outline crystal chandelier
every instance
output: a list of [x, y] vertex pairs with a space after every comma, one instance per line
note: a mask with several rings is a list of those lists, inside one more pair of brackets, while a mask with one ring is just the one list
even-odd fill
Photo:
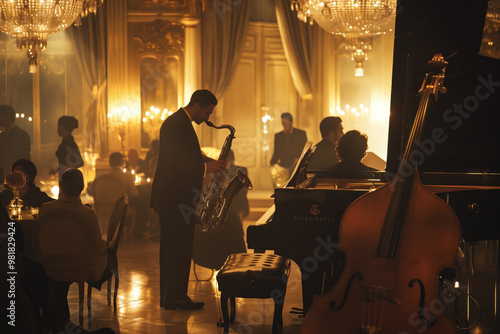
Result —
[[296, 11], [298, 18], [307, 23], [313, 24], [315, 20], [322, 28], [331, 33], [345, 37], [347, 43], [346, 50], [351, 53], [351, 57], [356, 63], [356, 70], [355, 74], [358, 76], [363, 76], [363, 62], [367, 56], [367, 52], [371, 50], [371, 41], [373, 36], [385, 33], [393, 27], [396, 11], [397, 0], [290, 0], [292, 9]]
[[29, 73], [35, 73], [37, 69], [38, 56], [38, 52], [46, 49], [47, 45], [47, 38], [48, 34], [56, 33], [65, 29], [74, 23], [78, 25], [81, 21], [81, 19], [90, 13], [95, 13], [97, 8], [104, 0], [0, 0], [0, 31], [7, 34], [13, 35], [17, 40], [17, 46], [19, 50], [26, 49], [29, 61]]

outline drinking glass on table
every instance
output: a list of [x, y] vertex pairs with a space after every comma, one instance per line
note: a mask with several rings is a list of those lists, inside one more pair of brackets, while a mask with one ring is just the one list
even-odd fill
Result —
[[38, 219], [39, 211], [39, 207], [31, 207], [31, 214], [33, 218], [34, 219]]

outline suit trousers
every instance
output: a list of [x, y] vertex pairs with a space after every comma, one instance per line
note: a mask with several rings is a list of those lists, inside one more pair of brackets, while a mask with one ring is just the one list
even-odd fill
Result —
[[187, 295], [194, 241], [195, 215], [192, 214], [188, 217], [183, 216], [179, 208], [170, 205], [159, 208], [160, 229], [160, 297], [162, 301], [169, 302], [183, 298]]

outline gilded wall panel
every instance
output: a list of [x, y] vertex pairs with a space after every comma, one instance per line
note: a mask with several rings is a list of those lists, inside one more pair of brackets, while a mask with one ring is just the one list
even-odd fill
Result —
[[182, 103], [184, 76], [184, 64], [185, 36], [184, 25], [178, 22], [172, 22], [164, 20], [157, 20], [152, 22], [128, 23], [131, 31], [130, 37], [133, 42], [133, 52], [134, 56], [130, 63], [134, 77], [137, 98], [140, 102], [141, 116], [141, 147], [145, 148], [149, 146], [150, 141], [158, 138], [159, 127], [166, 115], [162, 115], [164, 111], [175, 111]]
[[278, 56], [282, 56], [284, 55], [284, 51], [282, 43], [280, 38], [279, 36], [277, 37], [268, 37], [264, 38], [264, 47], [265, 53], [269, 53], [274, 54]]
[[233, 78], [231, 88], [225, 94], [228, 98], [224, 100], [224, 122], [231, 124], [237, 129], [238, 136], [250, 137], [255, 136], [257, 130], [255, 117], [256, 103], [255, 99], [256, 93], [256, 80], [255, 75], [257, 67], [256, 59], [243, 59], [240, 63], [236, 72]]
[[[297, 116], [297, 94], [293, 84], [276, 24], [258, 23], [251, 23], [241, 60], [229, 87], [224, 95], [223, 105], [224, 109], [221, 122], [232, 124], [236, 130], [236, 138], [233, 143], [233, 147], [237, 163], [249, 168], [249, 174], [255, 189], [264, 190], [273, 188], [269, 167], [274, 141], [274, 134], [282, 130], [280, 115], [285, 110]], [[271, 119], [265, 117], [267, 114]]]
[[243, 51], [244, 52], [248, 52], [255, 53], [257, 50], [257, 36], [254, 34], [248, 34], [247, 38], [244, 44]]

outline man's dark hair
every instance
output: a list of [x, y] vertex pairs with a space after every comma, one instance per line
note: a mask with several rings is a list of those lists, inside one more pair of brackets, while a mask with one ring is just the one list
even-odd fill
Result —
[[69, 169], [64, 172], [59, 181], [59, 186], [61, 193], [67, 196], [79, 196], [84, 188], [84, 179], [83, 175], [81, 171], [77, 169]]
[[359, 161], [363, 158], [368, 147], [367, 142], [368, 138], [365, 134], [361, 134], [358, 130], [351, 130], [344, 134], [338, 141], [337, 147], [337, 151], [338, 155], [341, 160], [354, 160]]
[[16, 115], [14, 108], [9, 105], [0, 105], [0, 114], [1, 114], [12, 121], [13, 122], [15, 122], [15, 113]]
[[328, 116], [330, 117], [325, 117], [320, 123], [320, 130], [322, 137], [322, 138], [326, 138], [328, 135], [330, 131], [336, 131], [338, 126], [342, 121], [340, 117], [334, 116]]
[[212, 104], [212, 105], [216, 106], [218, 102], [217, 99], [213, 93], [208, 90], [202, 89], [203, 90], [198, 90], [193, 93], [189, 102], [187, 106], [191, 106], [195, 104], [195, 103], [199, 103], [201, 107], [205, 108]]
[[78, 121], [75, 117], [71, 116], [63, 116], [58, 119], [58, 125], [63, 126], [70, 132], [71, 132], [75, 129], [78, 128]]
[[114, 152], [110, 154], [109, 159], [109, 165], [112, 167], [116, 167], [116, 166], [120, 167], [122, 166], [124, 161], [123, 156], [121, 153], [117, 152]]
[[293, 117], [291, 113], [287, 112], [281, 114], [281, 119], [288, 119], [293, 122]]
[[26, 180], [30, 183], [34, 183], [34, 181], [37, 175], [37, 169], [34, 163], [31, 161], [27, 159], [20, 159], [16, 161], [15, 161], [12, 166], [12, 171], [14, 171], [15, 167], [21, 167], [27, 174], [28, 180]]

